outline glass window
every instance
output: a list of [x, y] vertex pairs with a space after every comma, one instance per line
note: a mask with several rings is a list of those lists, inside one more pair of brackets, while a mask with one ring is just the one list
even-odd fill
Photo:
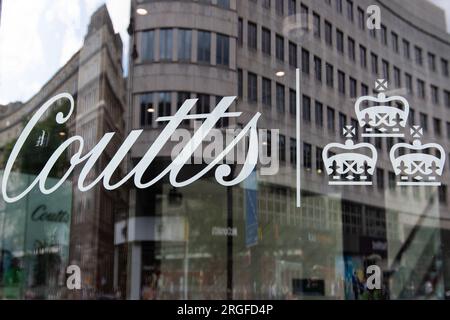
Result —
[[268, 55], [271, 55], [271, 34], [270, 30], [266, 28], [262, 28], [262, 52]]
[[203, 31], [199, 31], [198, 34], [197, 58], [198, 62], [203, 63], [210, 63], [211, 61], [211, 33], [209, 32]]
[[257, 96], [257, 75], [253, 73], [249, 72], [248, 75], [248, 98], [249, 102], [253, 102], [253, 103], [257, 102], [258, 97]]
[[449, 77], [449, 65], [448, 60], [447, 60], [443, 58], [442, 57], [441, 62], [442, 73], [445, 77]]
[[284, 135], [280, 134], [279, 139], [279, 153], [280, 161], [286, 161], [286, 138]]
[[278, 35], [276, 35], [276, 58], [279, 60], [284, 61], [284, 39], [282, 36]]
[[309, 96], [303, 95], [302, 100], [302, 111], [303, 109], [302, 115], [304, 122], [309, 123], [311, 122], [311, 100]]
[[173, 30], [171, 29], [161, 29], [160, 32], [160, 60], [172, 60], [173, 54]]
[[432, 53], [428, 53], [428, 64], [431, 71], [435, 72], [436, 70], [436, 56]]
[[291, 15], [295, 15], [296, 13], [296, 0], [288, 0], [288, 14]]
[[217, 0], [217, 5], [222, 8], [229, 9], [230, 7], [230, 0]]
[[327, 127], [329, 131], [335, 132], [335, 110], [328, 106], [327, 109]]
[[297, 157], [296, 152], [297, 154], [297, 140], [293, 138], [290, 138], [290, 163], [294, 166], [296, 165], [297, 161], [296, 162]]
[[332, 65], [328, 63], [326, 65], [326, 84], [330, 87], [334, 87], [334, 69]]
[[322, 61], [319, 57], [315, 56], [314, 58], [314, 62], [315, 78], [317, 81], [322, 82]]
[[417, 64], [419, 65], [423, 65], [423, 58], [422, 49], [420, 47], [416, 46], [415, 46], [414, 50], [415, 54], [415, 59]]
[[298, 64], [297, 59], [297, 46], [295, 43], [291, 42], [289, 42], [289, 63], [291, 67], [297, 68]]
[[411, 57], [410, 50], [410, 45], [409, 41], [408, 41], [405, 39], [403, 39], [403, 49], [404, 57], [408, 59], [408, 61]]
[[275, 3], [276, 13], [280, 15], [284, 15], [284, 0], [275, 0]]
[[313, 12], [313, 33], [315, 37], [320, 38], [321, 36], [321, 20], [319, 15], [315, 12]]
[[244, 19], [240, 18], [238, 20], [238, 42], [239, 46], [242, 46], [243, 44], [243, 20]]
[[353, 23], [354, 18], [353, 7], [353, 1], [349, 0], [347, 0], [347, 17], [351, 23], [352, 21]]
[[326, 21], [325, 22], [325, 41], [327, 45], [332, 46], [333, 43], [332, 38], [332, 26], [330, 22]]
[[153, 94], [145, 94], [140, 96], [140, 122], [141, 126], [151, 126], [153, 121], [153, 116], [155, 111], [153, 98]]
[[337, 49], [339, 53], [343, 54], [344, 52], [344, 36], [342, 31], [337, 29], [336, 32], [336, 37]]
[[150, 62], [154, 61], [154, 43], [155, 39], [154, 36], [155, 32], [153, 31], [147, 31], [141, 33], [142, 37], [142, 50], [141, 54], [142, 56], [142, 60], [145, 62]]
[[303, 167], [308, 170], [311, 170], [312, 168], [312, 145], [308, 143], [304, 142], [306, 143], [303, 143]]
[[350, 97], [352, 98], [356, 98], [357, 96], [357, 80], [353, 78], [350, 77], [349, 83], [350, 89]]
[[255, 23], [249, 22], [248, 23], [248, 31], [247, 29], [248, 37], [247, 41], [248, 43], [248, 47], [251, 49], [256, 50], [257, 48], [257, 27]]
[[348, 37], [348, 55], [350, 60], [355, 61], [356, 57], [355, 50], [355, 42], [352, 38]]
[[385, 25], [381, 25], [381, 40], [382, 44], [386, 46], [388, 45], [387, 30], [386, 26]]
[[190, 61], [191, 59], [192, 45], [192, 32], [191, 30], [183, 29], [179, 29], [178, 32], [178, 60], [183, 61]]
[[361, 30], [365, 30], [366, 21], [365, 16], [365, 12], [362, 8], [358, 7], [358, 26]]
[[243, 85], [243, 73], [242, 69], [238, 69], [237, 73], [238, 83], [238, 95], [239, 97], [243, 97], [243, 90], [244, 92]]
[[200, 114], [206, 114], [210, 112], [211, 110], [211, 99], [210, 95], [204, 94], [198, 94], [197, 96], [198, 100], [197, 105], [197, 113]]
[[323, 105], [321, 102], [317, 101], [315, 103], [315, 123], [317, 127], [323, 127]]
[[360, 46], [360, 64], [362, 68], [366, 69], [367, 67], [367, 51], [365, 47], [361, 45]]
[[263, 104], [270, 107], [272, 103], [272, 84], [271, 80], [267, 78], [263, 78], [262, 81], [262, 100]]
[[309, 51], [305, 50], [307, 49], [302, 49], [302, 72], [306, 74], [309, 74], [310, 72], [310, 56]]
[[339, 70], [338, 73], [338, 87], [339, 93], [343, 94], [344, 96], [346, 93], [346, 88], [345, 73]]
[[217, 34], [216, 58], [216, 64], [219, 65], [225, 66], [229, 66], [230, 50], [230, 41], [228, 36], [220, 34]]
[[292, 89], [290, 89], [289, 92], [289, 108], [291, 116], [296, 114], [296, 91]]
[[[171, 93], [169, 92], [160, 92], [158, 98], [158, 116], [161, 117], [166, 117], [171, 115]], [[165, 123], [163, 122], [158, 122], [159, 125], [165, 125]]]
[[392, 47], [394, 51], [394, 52], [398, 53], [399, 51], [398, 39], [398, 35], [394, 32], [392, 32], [391, 35], [392, 43]]
[[276, 92], [277, 106], [277, 110], [282, 113], [285, 111], [285, 89], [284, 85], [277, 83], [276, 86]]

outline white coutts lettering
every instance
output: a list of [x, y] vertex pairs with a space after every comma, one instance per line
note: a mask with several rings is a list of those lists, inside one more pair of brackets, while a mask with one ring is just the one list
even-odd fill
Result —
[[[111, 185], [111, 178], [134, 144], [144, 130], [132, 130], [106, 167], [92, 183], [86, 185], [85, 181], [103, 152], [113, 137], [115, 133], [106, 133], [94, 148], [83, 156], [84, 140], [80, 135], [71, 137], [62, 143], [51, 156], [37, 177], [22, 193], [15, 195], [8, 195], [8, 181], [15, 162], [25, 142], [35, 126], [50, 107], [59, 100], [65, 99], [69, 100], [70, 108], [66, 116], [61, 112], [57, 113], [55, 121], [59, 124], [66, 123], [74, 111], [75, 106], [73, 97], [67, 93], [62, 93], [50, 99], [35, 113], [23, 130], [14, 147], [7, 162], [1, 184], [3, 198], [6, 202], [11, 203], [18, 201], [28, 194], [38, 184], [41, 192], [46, 195], [53, 193], [63, 184], [78, 165], [84, 163], [77, 184], [80, 191], [85, 192], [90, 190], [102, 180], [105, 189], [112, 190], [119, 188], [134, 176], [134, 183], [137, 188], [148, 188], [169, 173], [170, 183], [175, 187], [181, 187], [189, 185], [202, 177], [216, 166], [215, 177], [218, 183], [224, 186], [230, 186], [239, 184], [251, 174], [257, 165], [258, 157], [258, 138], [257, 123], [261, 114], [257, 113], [232, 141], [201, 171], [185, 181], [178, 181], [178, 175], [183, 166], [189, 161], [193, 154], [193, 150], [196, 150], [221, 118], [228, 117], [238, 117], [241, 113], [226, 113], [236, 97], [224, 97], [214, 110], [208, 114], [198, 115], [198, 118], [205, 119], [203, 123], [169, 166], [162, 171], [158, 176], [147, 182], [142, 181], [144, 174], [152, 162], [174, 133], [182, 121], [194, 117], [189, 114], [198, 99], [187, 99], [177, 113], [172, 117], [161, 118], [156, 121], [168, 121], [168, 123], [137, 165], [121, 181]], [[249, 136], [249, 140], [247, 156], [241, 170], [234, 179], [226, 181], [226, 177], [230, 176], [232, 170], [229, 164], [221, 164], [223, 160], [245, 136]], [[77, 144], [76, 151], [70, 160], [70, 166], [59, 181], [52, 188], [47, 188], [46, 181], [53, 167], [70, 146]]]

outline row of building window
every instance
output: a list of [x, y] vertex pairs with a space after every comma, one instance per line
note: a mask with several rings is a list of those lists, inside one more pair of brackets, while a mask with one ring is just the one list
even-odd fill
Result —
[[[216, 104], [217, 105], [223, 97], [219, 96], [214, 96], [206, 94], [185, 92], [177, 92], [166, 91], [162, 92], [155, 92], [138, 95], [139, 109], [139, 122], [142, 127], [152, 127], [154, 124], [156, 119], [160, 117], [166, 117], [175, 114], [176, 110], [172, 107], [174, 101], [177, 110], [181, 107], [186, 100], [195, 98], [199, 100], [196, 105], [195, 113], [200, 114], [210, 113]], [[217, 127], [227, 127], [229, 122], [229, 118], [222, 118], [217, 125]], [[185, 120], [182, 125], [190, 126], [190, 120]], [[158, 122], [158, 126], [163, 126], [167, 123], [162, 122]]]
[[[321, 38], [322, 34], [321, 16], [313, 10], [312, 15], [312, 32], [315, 37]], [[333, 45], [333, 28], [331, 23], [324, 19], [324, 33], [325, 43], [331, 46]], [[366, 22], [368, 17], [364, 9], [357, 6], [358, 26], [361, 30], [366, 30]], [[424, 66], [424, 56], [423, 49], [418, 45], [414, 45], [414, 59], [417, 65]], [[390, 35], [391, 41], [390, 41], [392, 49], [395, 53], [400, 53], [400, 40], [399, 36], [395, 31], [391, 31]], [[344, 54], [344, 33], [340, 30], [336, 28], [336, 45], [338, 52]], [[428, 52], [427, 54], [428, 66], [431, 71], [437, 72], [438, 66], [438, 59], [434, 53]], [[412, 46], [409, 40], [402, 38], [402, 44], [403, 56], [408, 60], [412, 59], [411, 50]], [[254, 23], [250, 23], [249, 28], [249, 39], [253, 40], [248, 42], [250, 48], [256, 49], [256, 28]], [[388, 31], [386, 26], [381, 23], [381, 29], [379, 30], [381, 43], [386, 46], [389, 46]], [[347, 9], [347, 18], [349, 22], [354, 23], [354, 8], [353, 1], [349, 0], [345, 0]], [[449, 62], [446, 58], [441, 58], [441, 72], [443, 76], [448, 77], [450, 76]], [[352, 38], [348, 37], [348, 53], [351, 59], [355, 60], [355, 42]], [[276, 4], [275, 7], [277, 15], [285, 15], [284, 4], [284, 0], [274, 0]], [[297, 13], [297, 0], [288, 0], [288, 15], [292, 15]], [[308, 6], [300, 3], [300, 13], [309, 21], [311, 16]], [[343, 0], [335, 0], [335, 6], [338, 13], [343, 15]], [[271, 0], [262, 0], [262, 6], [268, 9], [271, 7]], [[372, 28], [369, 32], [372, 38], [377, 39], [377, 34], [378, 30]], [[331, 0], [324, 0], [328, 5], [332, 4]], [[242, 30], [241, 22], [239, 22], [239, 30]], [[268, 37], [263, 35], [263, 40]]]
[[[247, 72], [247, 101], [251, 103], [257, 103], [259, 95], [258, 90], [259, 87], [258, 82], [260, 78], [262, 91], [261, 97], [261, 101], [264, 106], [271, 107], [273, 104], [272, 94], [273, 82], [270, 78], [260, 77], [256, 73]], [[276, 100], [275, 102], [277, 110], [281, 113], [285, 113], [286, 97], [286, 89], [283, 84], [276, 82], [275, 87]], [[416, 118], [415, 110], [411, 108], [408, 120], [411, 126], [416, 125], [417, 120], [426, 133], [429, 129], [429, 123], [428, 114], [421, 112], [419, 114], [419, 119]], [[304, 123], [312, 123], [312, 99], [308, 96], [303, 94], [302, 101], [302, 117]], [[325, 109], [322, 103], [316, 100], [314, 103], [315, 125], [319, 127], [323, 127]], [[294, 116], [296, 112], [296, 93], [294, 89], [288, 87], [288, 96], [289, 112]], [[335, 132], [335, 110], [328, 105], [326, 109], [327, 115], [327, 126], [330, 131]], [[437, 137], [443, 137], [443, 129], [442, 120], [438, 118], [432, 118], [434, 132]], [[238, 96], [244, 97], [243, 70], [238, 69]], [[350, 77], [350, 97], [357, 97], [357, 81]], [[347, 122], [347, 116], [343, 113], [339, 113], [339, 128], [341, 133]], [[345, 74], [339, 71], [338, 76], [338, 82], [343, 83], [338, 87], [345, 92]], [[361, 83], [361, 91], [362, 95], [368, 95], [368, 86]], [[447, 138], [450, 139], [450, 122], [446, 122]], [[450, 101], [450, 93], [446, 92], [446, 99]], [[355, 119], [352, 119], [352, 125], [358, 127]]]
[[[196, 51], [197, 57], [196, 62], [210, 64], [212, 60], [211, 55], [212, 51], [211, 46], [213, 34], [207, 31], [186, 29], [178, 29], [164, 28], [166, 29], [149, 30], [141, 33], [141, 60], [143, 63], [156, 61], [156, 37], [158, 32], [159, 40], [159, 61], [171, 61], [175, 60], [174, 53], [174, 46], [176, 46], [177, 62], [192, 62], [192, 48], [194, 31], [197, 35], [197, 46]], [[216, 48], [216, 54], [215, 65], [229, 66], [230, 60], [230, 40], [229, 36], [221, 34], [215, 34]]]
[[[391, 64], [385, 59], [381, 59], [381, 71], [379, 65], [379, 56], [371, 51], [370, 58], [371, 71], [378, 77], [382, 77], [386, 79], [391, 79]], [[404, 84], [410, 95], [414, 94], [413, 79], [412, 75], [408, 73], [404, 73], [404, 82], [403, 82], [401, 69], [393, 65], [393, 80], [395, 88], [401, 88]], [[263, 26], [262, 28], [261, 50], [264, 54], [271, 55], [271, 31]], [[288, 62], [291, 67], [297, 68], [298, 64], [298, 54], [297, 45], [289, 40], [288, 47]], [[324, 63], [319, 56], [313, 55], [313, 60], [314, 74], [315, 78], [319, 83], [323, 83], [323, 67]], [[277, 59], [284, 62], [285, 55], [284, 50], [285, 46], [284, 39], [281, 35], [275, 34], [275, 54]], [[257, 25], [248, 21], [248, 47], [257, 50]], [[303, 72], [308, 75], [310, 74], [311, 55], [309, 51], [303, 48], [301, 51], [301, 68]], [[332, 64], [325, 62], [325, 83], [330, 87], [334, 88], [334, 83], [335, 71]], [[338, 84], [337, 88], [340, 93], [346, 95], [346, 79], [344, 71], [338, 70], [337, 75]], [[368, 64], [367, 49], [363, 45], [359, 45], [359, 56], [361, 67], [367, 70]], [[431, 101], [436, 105], [440, 104], [440, 91], [437, 85], [430, 84], [430, 93]], [[417, 96], [422, 99], [426, 99], [427, 97], [425, 80], [417, 79]], [[349, 96], [354, 99], [357, 95], [357, 80], [351, 77], [349, 79]], [[356, 61], [355, 42], [352, 38], [348, 37], [349, 51], [349, 59]], [[445, 105], [450, 108], [450, 91], [443, 89], [443, 100]], [[361, 92], [367, 94], [367, 87], [363, 83]], [[338, 45], [338, 50], [343, 49], [343, 41], [342, 45]], [[242, 44], [242, 35], [241, 33], [239, 43]], [[240, 33], [242, 23], [242, 19], [240, 19]], [[343, 35], [338, 29], [338, 34], [341, 33], [343, 40]]]

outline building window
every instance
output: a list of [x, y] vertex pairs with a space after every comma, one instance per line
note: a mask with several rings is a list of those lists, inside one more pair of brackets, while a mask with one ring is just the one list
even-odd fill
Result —
[[311, 122], [311, 99], [307, 96], [303, 95], [302, 100], [302, 107], [303, 111], [302, 114], [304, 122], [309, 123]]
[[248, 36], [247, 43], [248, 41], [248, 46], [250, 49], [257, 50], [257, 26], [255, 23], [249, 22], [248, 23], [248, 27], [247, 34], [248, 32], [247, 38]]
[[[161, 92], [159, 93], [158, 110], [158, 116], [161, 117], [167, 117], [171, 115], [171, 93], [169, 92]], [[159, 122], [159, 125], [164, 125], [164, 122]]]
[[276, 13], [279, 15], [284, 15], [284, 0], [275, 0], [275, 5]]
[[335, 110], [328, 106], [327, 109], [327, 127], [329, 131], [334, 132], [335, 132]]
[[271, 55], [271, 32], [270, 30], [266, 28], [262, 28], [262, 51], [264, 54]]
[[292, 138], [290, 138], [290, 162], [292, 165], [296, 165], [297, 153], [297, 143], [296, 139]]
[[394, 52], [397, 53], [399, 52], [398, 37], [398, 35], [394, 32], [392, 32], [391, 35], [392, 47]]
[[358, 7], [358, 25], [361, 30], [365, 30], [365, 25], [366, 21], [365, 16], [365, 12], [362, 8]]
[[198, 94], [197, 113], [200, 114], [205, 114], [210, 112], [210, 95], [202, 94]]
[[248, 75], [248, 101], [254, 103], [258, 102], [257, 101], [257, 75], [253, 73], [249, 72]]
[[377, 168], [376, 171], [377, 182], [377, 186], [379, 190], [384, 190], [385, 186], [384, 181], [384, 170], [380, 168]]
[[321, 36], [321, 22], [320, 17], [317, 13], [313, 12], [313, 33], [315, 37], [320, 38]]
[[343, 5], [342, 0], [335, 0], [336, 2], [336, 8], [337, 12], [342, 14], [343, 10]]
[[405, 58], [409, 60], [411, 58], [410, 49], [410, 43], [405, 39], [403, 39], [403, 53]]
[[428, 116], [426, 114], [422, 113], [420, 113], [420, 125], [423, 129], [424, 131], [428, 131]]
[[217, 3], [218, 6], [222, 8], [229, 9], [230, 7], [230, 0], [218, 0]]
[[307, 49], [302, 49], [302, 72], [306, 74], [309, 74], [310, 72], [310, 56], [309, 51], [305, 50]]
[[160, 60], [165, 61], [172, 60], [173, 44], [173, 30], [171, 29], [161, 29], [160, 32]]
[[347, 16], [349, 21], [353, 22], [354, 20], [353, 3], [351, 0], [347, 0]]
[[291, 15], [295, 15], [296, 13], [296, 0], [288, 0], [288, 14]]
[[243, 73], [242, 69], [238, 69], [237, 73], [238, 81], [238, 96], [242, 98], [243, 96]]
[[284, 61], [284, 39], [282, 36], [278, 35], [276, 35], [276, 58], [279, 60]]
[[441, 120], [436, 118], [433, 118], [433, 125], [435, 134], [437, 137], [441, 137], [442, 135], [442, 131]]
[[267, 78], [263, 78], [262, 81], [262, 103], [267, 106], [271, 107], [272, 101], [272, 84], [271, 80]]
[[415, 124], [415, 110], [411, 108], [409, 114], [409, 125], [412, 126]]
[[323, 149], [318, 147], [316, 147], [316, 170], [318, 174], [321, 174], [324, 170], [324, 164], [322, 158]]
[[277, 110], [282, 113], [285, 111], [285, 89], [284, 85], [277, 83], [276, 86], [276, 100]]
[[333, 42], [332, 41], [332, 26], [330, 22], [326, 21], [325, 22], [325, 41], [327, 45], [332, 46]]
[[289, 91], [289, 106], [290, 114], [295, 115], [296, 113], [296, 91], [291, 89]]
[[352, 98], [356, 98], [357, 96], [357, 80], [353, 78], [350, 78], [349, 84], [350, 88], [350, 97]]
[[421, 66], [423, 65], [423, 58], [422, 49], [420, 47], [416, 46], [415, 47], [414, 49], [415, 53], [415, 59], [417, 64]]
[[396, 88], [400, 88], [401, 86], [401, 73], [399, 68], [395, 67], [394, 68], [394, 84]]
[[378, 58], [376, 54], [372, 53], [371, 54], [371, 63], [372, 73], [377, 75], [378, 73]]
[[297, 46], [295, 43], [291, 42], [289, 42], [289, 63], [291, 67], [297, 68], [298, 64], [297, 59]]
[[[178, 92], [177, 95], [177, 110], [179, 110], [183, 104], [184, 104], [186, 100], [190, 99], [191, 94], [188, 92]], [[184, 124], [182, 125], [189, 126], [190, 122], [190, 120], [185, 120], [181, 123]]]
[[395, 190], [396, 186], [396, 176], [394, 172], [390, 171], [389, 170], [388, 177], [389, 188], [391, 191]]
[[388, 45], [387, 33], [387, 29], [385, 25], [381, 25], [381, 43], [386, 46]]
[[450, 122], [448, 122], [446, 123], [447, 133], [447, 138], [450, 139]]
[[336, 31], [336, 37], [337, 49], [339, 53], [343, 54], [344, 52], [344, 36], [342, 31], [338, 29]]
[[140, 96], [140, 125], [144, 127], [147, 127], [152, 125], [153, 120], [153, 116], [155, 112], [153, 97], [153, 94], [149, 93], [151, 94], [145, 94]]
[[315, 78], [317, 81], [322, 82], [322, 62], [320, 58], [316, 56], [314, 56], [314, 62]]
[[345, 73], [339, 70], [338, 73], [338, 90], [341, 94], [345, 95], [346, 91], [345, 77]]
[[271, 0], [262, 0], [262, 7], [266, 9], [270, 9], [271, 5]]
[[406, 73], [405, 74], [405, 80], [406, 86], [408, 93], [412, 95], [413, 93], [413, 85], [412, 76], [410, 74]]
[[307, 143], [303, 143], [303, 167], [308, 170], [308, 171], [312, 169], [312, 148], [311, 144]]
[[229, 66], [229, 62], [230, 54], [229, 52], [230, 48], [229, 37], [224, 35], [218, 34], [217, 33], [216, 58], [216, 64], [218, 65]]
[[361, 93], [363, 96], [367, 96], [368, 94], [368, 90], [369, 92], [368, 86], [365, 84], [361, 83]]
[[450, 108], [450, 91], [445, 90], [444, 93], [444, 105], [448, 108]]
[[345, 127], [347, 123], [347, 118], [345, 114], [341, 112], [339, 112], [339, 130], [340, 134], [342, 134]]
[[442, 58], [441, 61], [442, 73], [445, 77], [449, 77], [449, 65], [448, 60]]
[[367, 67], [367, 51], [365, 47], [361, 45], [360, 46], [360, 64], [362, 68], [366, 69]]
[[210, 63], [211, 59], [211, 32], [199, 31], [198, 34], [198, 39], [197, 58], [198, 62], [203, 63]]
[[434, 72], [436, 71], [436, 58], [434, 54], [430, 53], [428, 53], [428, 62], [430, 70]]
[[317, 127], [323, 127], [323, 104], [318, 101], [316, 101], [315, 104], [315, 123]]
[[145, 31], [147, 32], [142, 32], [142, 39], [141, 37], [142, 44], [141, 53], [143, 62], [153, 62], [154, 60], [154, 45], [155, 37], [154, 39], [155, 32], [153, 31]]
[[243, 44], [243, 20], [244, 19], [240, 18], [238, 20], [238, 43], [241, 47]]
[[178, 60], [181, 61], [190, 61], [191, 59], [192, 45], [192, 31], [187, 29], [179, 29], [178, 32]]
[[286, 138], [284, 135], [280, 134], [279, 137], [279, 153], [280, 161], [286, 162]]
[[355, 61], [356, 57], [355, 50], [355, 42], [352, 38], [348, 37], [348, 55], [350, 60]]
[[309, 31], [309, 10], [307, 6], [303, 4], [302, 3], [300, 8], [301, 20], [301, 28], [304, 30]]
[[432, 102], [437, 105], [439, 104], [439, 90], [437, 86], [431, 85], [430, 84], [431, 94]]
[[326, 84], [330, 87], [334, 87], [334, 69], [332, 65], [328, 63], [326, 65]]
[[418, 97], [424, 99], [425, 99], [426, 95], [425, 90], [425, 84], [423, 80], [418, 79], [417, 82], [417, 89]]
[[390, 69], [389, 64], [386, 60], [382, 60], [382, 67], [383, 75], [384, 79], [390, 79]]

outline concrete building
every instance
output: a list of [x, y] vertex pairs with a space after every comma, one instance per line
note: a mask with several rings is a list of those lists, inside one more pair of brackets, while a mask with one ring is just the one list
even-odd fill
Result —
[[[45, 131], [46, 142], [38, 140], [42, 132], [33, 132], [30, 139], [36, 138], [37, 143], [30, 141], [30, 154], [35, 154], [37, 158], [42, 152], [48, 157], [54, 150], [49, 147], [55, 140], [60, 140], [59, 144], [66, 138], [76, 135], [82, 136], [85, 142], [84, 151], [92, 149], [106, 132], [115, 132], [114, 138], [98, 160], [98, 164], [92, 171], [86, 182], [91, 181], [100, 174], [124, 139], [125, 122], [123, 117], [126, 98], [126, 89], [122, 66], [123, 43], [119, 35], [115, 33], [105, 4], [92, 15], [82, 48], [74, 54], [68, 62], [27, 102], [17, 102], [1, 108], [0, 119], [0, 149], [5, 153], [0, 155], [0, 162], [4, 162], [12, 144], [16, 141], [28, 119], [47, 101], [55, 95], [63, 92], [72, 94], [75, 101], [75, 110], [66, 126], [57, 132], [51, 128]], [[108, 193], [103, 188], [97, 187], [86, 193], [81, 193], [77, 186], [79, 172], [76, 168], [70, 179], [74, 181], [71, 200], [72, 204], [70, 230], [69, 260], [64, 263], [77, 265], [83, 270], [82, 274], [83, 290], [76, 292], [75, 298], [95, 298], [101, 295], [113, 295], [114, 253], [114, 218], [126, 212], [127, 193], [124, 189]], [[123, 173], [120, 168], [114, 178], [119, 178]], [[68, 160], [75, 151], [75, 145], [68, 155]], [[39, 172], [31, 170], [28, 174], [35, 175]], [[53, 124], [56, 119], [49, 119]], [[60, 293], [61, 298], [67, 295]], [[46, 118], [52, 114], [46, 114]]]
[[[380, 259], [391, 299], [421, 295], [424, 281], [436, 281], [436, 296], [441, 298], [450, 287], [448, 246], [439, 249], [435, 246], [448, 236], [448, 193], [449, 169], [445, 170], [442, 187], [431, 190], [396, 187], [388, 154], [396, 139], [364, 139], [375, 145], [380, 154], [373, 186], [329, 187], [321, 155], [325, 145], [333, 141], [344, 141], [341, 132], [347, 123], [359, 127], [353, 106], [357, 97], [372, 94], [376, 78], [389, 80], [389, 95], [400, 94], [412, 105], [408, 124], [420, 124], [425, 130], [424, 140], [438, 142], [448, 151], [450, 145], [449, 36], [446, 32], [444, 11], [425, 1], [375, 1], [382, 11], [381, 30], [368, 30], [366, 9], [373, 1], [329, 0], [321, 1], [301, 0], [259, 1], [214, 0], [204, 1], [133, 1], [132, 5], [131, 40], [129, 85], [131, 99], [127, 119], [131, 129], [145, 128], [142, 139], [131, 151], [132, 162], [138, 161], [162, 129], [156, 118], [173, 114], [186, 98], [198, 98], [197, 112], [211, 111], [222, 96], [238, 96], [230, 111], [243, 111], [241, 118], [230, 120], [226, 127], [239, 128], [256, 112], [261, 112], [260, 128], [280, 129], [279, 151], [282, 165], [279, 174], [268, 177], [258, 176], [258, 245], [249, 247], [246, 212], [247, 198], [242, 188], [217, 188], [213, 178], [206, 178], [194, 186], [176, 191], [165, 181], [149, 190], [131, 190], [129, 217], [116, 225], [116, 242], [119, 251], [127, 249], [127, 258], [116, 258], [128, 266], [117, 267], [127, 271], [127, 297], [132, 298], [268, 298], [306, 295], [301, 284], [306, 279], [318, 279], [318, 296], [352, 299], [351, 276], [375, 259]], [[303, 207], [297, 210], [295, 200], [296, 127], [295, 122], [295, 68], [301, 68], [302, 129], [301, 133], [302, 159]], [[214, 227], [237, 228], [237, 237], [214, 237]], [[169, 146], [160, 153], [152, 171], [161, 169], [171, 156]], [[185, 230], [178, 235], [160, 230]], [[185, 123], [185, 128], [193, 130], [192, 123]], [[437, 279], [429, 279], [434, 271], [438, 274]], [[145, 235], [145, 227], [155, 231]], [[307, 19], [300, 22], [296, 15]]]

